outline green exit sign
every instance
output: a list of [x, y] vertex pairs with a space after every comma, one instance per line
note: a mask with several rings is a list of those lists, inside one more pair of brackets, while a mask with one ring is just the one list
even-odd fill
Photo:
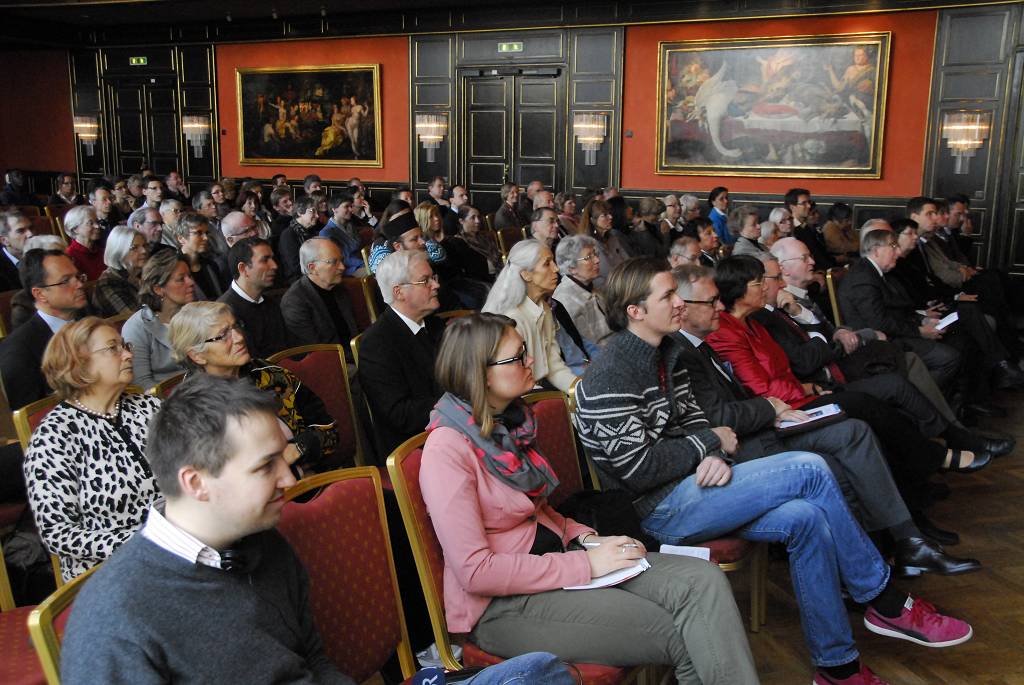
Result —
[[498, 53], [519, 53], [523, 52], [523, 42], [502, 42], [498, 44]]
[[148, 64], [148, 57], [144, 56], [134, 56], [130, 58], [130, 66], [144, 66]]

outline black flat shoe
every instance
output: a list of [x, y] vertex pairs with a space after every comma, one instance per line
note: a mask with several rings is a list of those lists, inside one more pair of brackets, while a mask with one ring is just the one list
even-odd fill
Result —
[[923, 538], [912, 537], [897, 541], [893, 558], [893, 563], [897, 574], [902, 577], [915, 577], [925, 573], [933, 573], [941, 575], [956, 575], [976, 571], [981, 568], [980, 562], [974, 559], [954, 557], [945, 553], [941, 546], [932, 543]]
[[940, 471], [946, 472], [965, 473], [972, 473], [982, 469], [990, 463], [992, 459], [992, 454], [986, 451], [974, 452], [974, 460], [966, 465], [962, 465], [962, 461], [964, 457], [964, 450], [953, 449], [951, 461], [949, 467], [941, 467]]
[[985, 451], [990, 452], [993, 458], [1004, 456], [1012, 452], [1015, 448], [1015, 439], [1011, 437], [996, 437], [978, 436], [979, 446]]

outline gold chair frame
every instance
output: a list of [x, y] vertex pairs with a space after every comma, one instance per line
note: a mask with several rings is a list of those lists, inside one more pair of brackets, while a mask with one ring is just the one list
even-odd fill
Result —
[[71, 604], [86, 581], [101, 565], [97, 565], [60, 587], [33, 610], [29, 616], [28, 623], [29, 634], [37, 654], [48, 685], [60, 685], [60, 662], [61, 642], [54, 625], [55, 619]]
[[835, 267], [828, 269], [825, 276], [826, 280], [826, 287], [834, 318], [834, 322], [837, 327], [842, 326], [837, 291], [837, 284], [833, 272], [840, 268], [844, 272], [848, 269], [848, 265], [843, 267]]

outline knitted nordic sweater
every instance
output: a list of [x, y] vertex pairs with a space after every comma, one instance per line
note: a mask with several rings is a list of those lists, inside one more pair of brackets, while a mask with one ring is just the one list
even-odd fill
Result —
[[[642, 520], [686, 477], [693, 473], [701, 460], [708, 455], [720, 456], [720, 442], [695, 400], [685, 368], [678, 362], [682, 347], [669, 336], [656, 349], [629, 331], [621, 331], [609, 337], [604, 352], [590, 367], [576, 388], [577, 409], [574, 418], [582, 444], [597, 468], [605, 486], [622, 488], [634, 495], [634, 507]], [[658, 372], [661, 360], [665, 371], [663, 381]]]

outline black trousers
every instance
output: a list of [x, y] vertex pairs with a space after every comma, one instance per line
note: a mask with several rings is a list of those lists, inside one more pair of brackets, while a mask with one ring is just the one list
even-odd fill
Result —
[[948, 423], [938, 412], [932, 402], [902, 375], [898, 373], [887, 373], [868, 377], [847, 383], [845, 389], [873, 396], [901, 410], [915, 421], [921, 434], [927, 438], [937, 437], [947, 429]]

